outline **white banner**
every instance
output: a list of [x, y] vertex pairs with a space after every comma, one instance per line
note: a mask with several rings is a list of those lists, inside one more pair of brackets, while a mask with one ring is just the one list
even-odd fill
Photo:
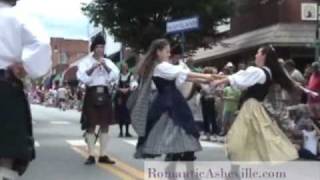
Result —
[[233, 179], [240, 180], [279, 180], [277, 179], [286, 180], [320, 180], [320, 162], [312, 161], [302, 161], [280, 162], [269, 163], [257, 162], [230, 162], [226, 161], [222, 162], [185, 162], [187, 163], [179, 162], [168, 162], [146, 161], [144, 171], [144, 179], [149, 180], [163, 180], [167, 179], [184, 180], [207, 180], [211, 179], [218, 180]]

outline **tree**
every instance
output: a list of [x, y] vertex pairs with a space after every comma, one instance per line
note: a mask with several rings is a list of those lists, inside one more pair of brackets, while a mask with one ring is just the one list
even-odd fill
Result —
[[137, 51], [145, 51], [148, 47], [152, 40], [157, 38], [166, 37], [170, 39], [172, 43], [178, 43], [178, 38], [174, 36], [170, 36], [166, 35], [166, 23], [168, 20], [172, 20], [196, 15], [200, 17], [201, 30], [191, 32], [186, 35], [187, 49], [192, 50], [201, 47], [208, 47], [214, 40], [217, 34], [216, 26], [228, 23], [232, 7], [231, 1], [227, 0], [93, 0], [93, 2], [84, 5], [82, 9], [83, 11], [95, 25], [101, 25], [107, 29], [117, 40], [134, 49]]

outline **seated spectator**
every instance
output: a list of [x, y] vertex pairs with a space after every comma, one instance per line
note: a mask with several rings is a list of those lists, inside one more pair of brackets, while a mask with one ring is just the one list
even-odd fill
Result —
[[[313, 72], [312, 73], [310, 78], [308, 82], [307, 88], [315, 92], [320, 93], [320, 63], [318, 62], [314, 62], [312, 65]], [[316, 97], [309, 95], [308, 98], [308, 102], [307, 102], [312, 113], [312, 118], [318, 120], [320, 120], [320, 96], [316, 96]]]
[[303, 122], [306, 123], [303, 125], [302, 130], [300, 130], [296, 127], [294, 132], [296, 136], [301, 136], [302, 138], [302, 143], [300, 144], [299, 153], [299, 157], [304, 159], [315, 160], [320, 160], [320, 156], [318, 146], [319, 146], [320, 132], [320, 131], [311, 120], [307, 120]]

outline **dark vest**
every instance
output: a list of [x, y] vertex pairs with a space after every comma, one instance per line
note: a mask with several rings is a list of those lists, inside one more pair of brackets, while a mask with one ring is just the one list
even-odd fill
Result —
[[119, 81], [119, 88], [129, 88], [130, 86], [130, 82], [132, 74], [129, 72], [129, 74], [127, 80], [123, 81], [121, 78], [121, 74], [120, 76]]
[[264, 84], [256, 84], [250, 87], [245, 91], [242, 94], [242, 95], [240, 99], [240, 108], [244, 102], [250, 98], [253, 98], [257, 100], [258, 101], [262, 102], [268, 93], [270, 87], [272, 83], [271, 75], [270, 74], [266, 69], [262, 68], [261, 68], [264, 72], [266, 75], [266, 80]]

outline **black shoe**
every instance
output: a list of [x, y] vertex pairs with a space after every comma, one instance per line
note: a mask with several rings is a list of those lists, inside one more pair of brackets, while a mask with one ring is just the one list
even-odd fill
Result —
[[125, 137], [131, 137], [133, 136], [129, 133], [126, 133]]
[[143, 158], [146, 159], [153, 159], [158, 157], [162, 155], [150, 154], [143, 154]]
[[89, 156], [87, 160], [86, 160], [84, 164], [86, 165], [90, 165], [95, 164], [95, 158], [93, 156]]
[[162, 155], [154, 155], [142, 153], [141, 151], [136, 151], [134, 155], [134, 158], [137, 159], [153, 159], [160, 156]]
[[115, 164], [115, 161], [111, 160], [108, 156], [101, 156], [100, 158], [99, 156], [99, 161], [98, 159], [99, 163], [110, 164]]
[[182, 157], [182, 154], [180, 153], [170, 153], [166, 155], [165, 160], [166, 161], [180, 161]]
[[181, 161], [195, 161], [197, 159], [194, 153], [195, 152], [185, 152], [182, 154]]
[[143, 155], [141, 151], [136, 151], [134, 154], [134, 158], [137, 159], [143, 159]]

